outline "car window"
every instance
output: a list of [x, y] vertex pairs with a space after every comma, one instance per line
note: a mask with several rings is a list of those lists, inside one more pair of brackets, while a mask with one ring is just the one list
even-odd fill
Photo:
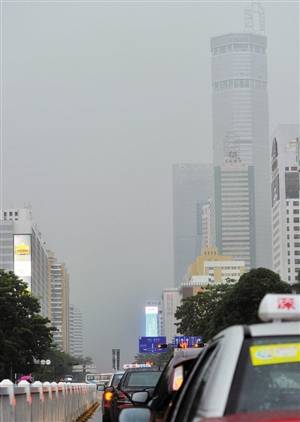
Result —
[[125, 386], [130, 387], [155, 387], [161, 374], [161, 372], [157, 371], [143, 371], [139, 372], [131, 372], [127, 375], [125, 383]]
[[285, 337], [250, 339], [247, 339], [244, 343], [238, 367], [233, 382], [226, 411], [227, 414], [241, 412], [252, 412], [265, 410], [288, 409], [292, 410], [296, 409], [300, 409], [300, 336], [294, 337]]
[[184, 422], [189, 422], [192, 417], [191, 415], [195, 413], [198, 407], [199, 403], [206, 381], [207, 377], [209, 373], [212, 362], [216, 355], [218, 350], [218, 343], [214, 343], [205, 350], [201, 355], [198, 361], [195, 365], [189, 378], [187, 383], [180, 396], [178, 401], [178, 405], [176, 406], [171, 420], [174, 420]]
[[110, 384], [114, 387], [117, 387], [123, 375], [124, 374], [115, 374], [113, 377], [112, 383]]

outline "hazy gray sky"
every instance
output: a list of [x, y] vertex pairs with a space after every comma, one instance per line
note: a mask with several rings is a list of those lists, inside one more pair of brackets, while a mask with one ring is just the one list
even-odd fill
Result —
[[[100, 369], [105, 370], [111, 368], [111, 347], [120, 347], [122, 362], [130, 361], [137, 350], [137, 336], [143, 334], [143, 305], [146, 300], [160, 297], [162, 287], [173, 286], [172, 213], [172, 162], [210, 162], [212, 155], [210, 61], [209, 39], [213, 35], [243, 30], [243, 9], [246, 2], [150, 2], [21, 2], [7, 1], [3, 5], [4, 137], [4, 186], [5, 206], [21, 207], [30, 201], [37, 222], [49, 247], [54, 250], [58, 258], [66, 262], [71, 276], [71, 297], [73, 302], [81, 307], [84, 317], [86, 352], [94, 358]], [[270, 130], [278, 123], [297, 123], [299, 115], [299, 2], [265, 2], [268, 46]]]

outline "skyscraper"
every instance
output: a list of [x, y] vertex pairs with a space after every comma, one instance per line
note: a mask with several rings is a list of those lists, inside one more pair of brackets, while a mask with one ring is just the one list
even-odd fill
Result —
[[83, 346], [83, 333], [82, 318], [82, 314], [79, 308], [72, 304], [71, 303], [69, 310], [69, 352], [71, 356], [78, 357], [82, 357], [84, 353]]
[[[267, 37], [261, 33], [232, 33], [211, 38], [212, 72], [213, 110], [213, 159], [215, 167], [222, 166], [225, 155], [225, 146], [229, 137], [234, 145], [243, 164], [253, 166], [254, 176], [254, 192], [255, 242], [256, 266], [262, 266], [271, 267], [271, 220], [269, 211], [271, 206], [271, 197], [269, 189], [270, 181], [268, 165], [269, 159], [268, 110], [267, 77]], [[263, 17], [258, 10], [260, 31], [263, 31]]]
[[9, 209], [1, 210], [0, 227], [0, 268], [8, 271], [12, 271], [27, 284], [28, 288], [39, 301], [41, 308], [41, 315], [48, 318], [48, 268], [47, 253], [42, 236], [32, 218], [31, 209], [23, 208], [25, 209]]
[[254, 171], [253, 167], [241, 162], [237, 154], [232, 151], [225, 160], [222, 166], [216, 166], [214, 179], [215, 183], [215, 204], [216, 226], [216, 246], [222, 255], [231, 255], [235, 259], [244, 261], [247, 271], [255, 267], [255, 261], [256, 257], [255, 250], [255, 230], [254, 207]]
[[163, 324], [163, 335], [165, 335], [168, 343], [172, 343], [173, 337], [177, 336], [177, 328], [175, 324], [176, 323], [175, 314], [178, 306], [180, 306], [180, 293], [178, 288], [165, 288], [162, 293], [162, 302]]
[[300, 169], [300, 125], [279, 125], [274, 133], [272, 149], [272, 248], [273, 270], [279, 273], [282, 279], [292, 284], [296, 282], [300, 267], [300, 179], [299, 175]]
[[202, 224], [201, 219], [202, 207], [212, 195], [212, 187], [213, 181], [212, 166], [207, 164], [177, 164], [173, 165], [173, 232], [174, 254], [174, 276], [175, 286], [180, 286], [188, 266], [196, 257], [200, 253], [202, 244]]
[[69, 353], [69, 275], [64, 263], [57, 262], [57, 261], [52, 251], [48, 251], [48, 265], [49, 287], [49, 316], [52, 326], [56, 328], [53, 334], [53, 339], [60, 350]]

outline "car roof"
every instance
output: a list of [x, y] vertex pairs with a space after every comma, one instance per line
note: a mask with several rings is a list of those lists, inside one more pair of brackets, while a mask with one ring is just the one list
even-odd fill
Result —
[[161, 372], [162, 370], [157, 367], [146, 367], [141, 368], [130, 368], [126, 369], [125, 374], [132, 372]]
[[183, 363], [184, 362], [191, 360], [195, 360], [203, 350], [203, 348], [199, 349], [196, 348], [192, 349], [178, 349], [179, 351], [175, 353], [174, 354], [172, 361], [172, 363], [173, 367], [177, 366]]

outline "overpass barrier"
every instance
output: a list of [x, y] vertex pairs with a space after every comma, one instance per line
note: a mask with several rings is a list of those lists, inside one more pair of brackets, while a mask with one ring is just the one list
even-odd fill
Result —
[[84, 413], [97, 402], [97, 398], [96, 385], [83, 383], [43, 382], [37, 381], [30, 385], [27, 381], [22, 381], [15, 385], [9, 380], [3, 380], [0, 384], [0, 422], [74, 422]]

